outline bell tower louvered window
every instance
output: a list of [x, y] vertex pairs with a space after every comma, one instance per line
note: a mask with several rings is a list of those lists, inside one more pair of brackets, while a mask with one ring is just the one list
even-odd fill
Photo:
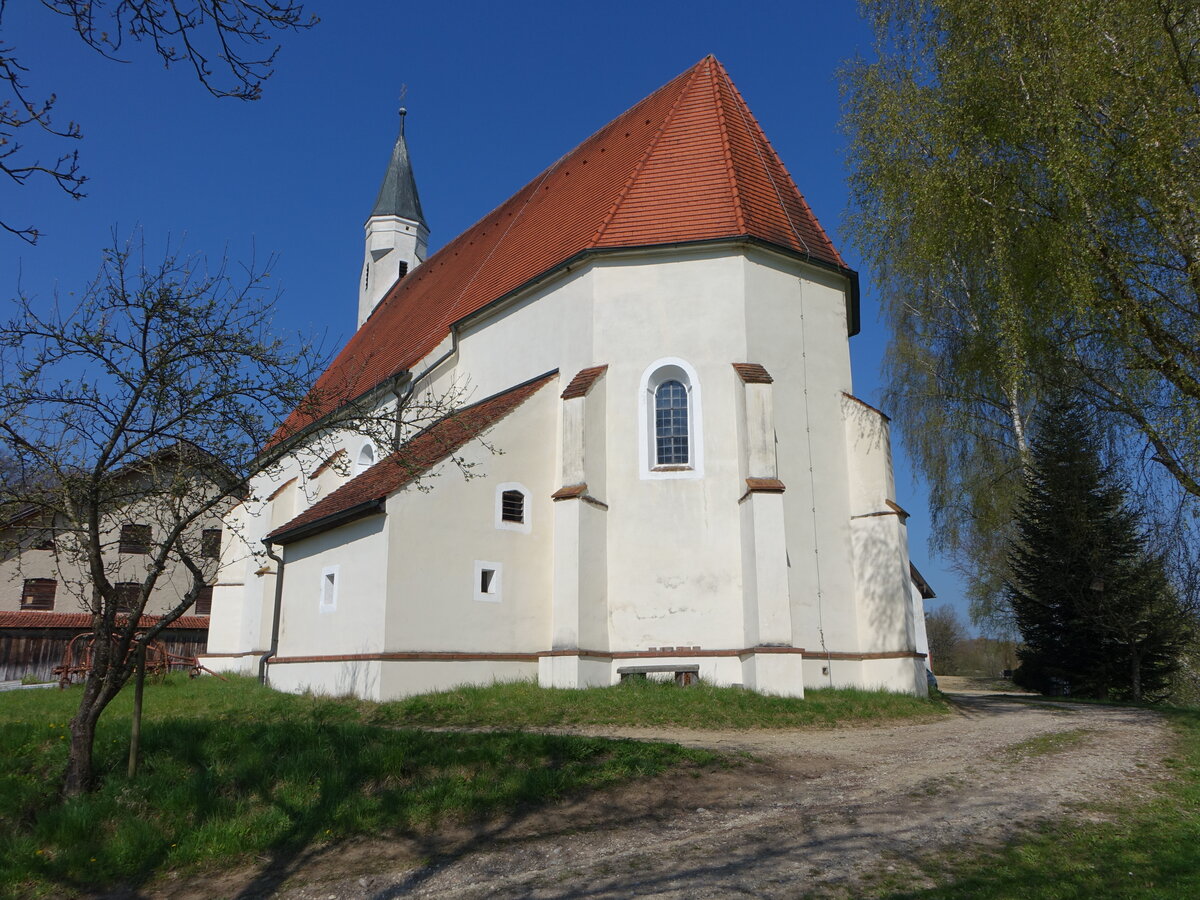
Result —
[[524, 508], [525, 504], [524, 494], [518, 490], [507, 490], [502, 492], [501, 498], [502, 512], [502, 521], [523, 524], [525, 516]]

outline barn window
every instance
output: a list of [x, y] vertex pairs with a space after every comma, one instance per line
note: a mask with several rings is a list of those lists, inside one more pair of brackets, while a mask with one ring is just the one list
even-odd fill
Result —
[[43, 578], [24, 579], [20, 605], [22, 610], [53, 610], [57, 583], [55, 579]]
[[141, 599], [141, 584], [137, 582], [119, 582], [114, 585], [116, 597], [116, 608], [118, 612], [130, 613], [137, 609]]
[[194, 606], [194, 615], [207, 616], [211, 615], [213, 591], [213, 585], [205, 585], [200, 590], [197, 595]]
[[703, 445], [701, 427], [700, 387], [695, 370], [682, 359], [669, 358], [656, 361], [643, 374], [639, 399], [639, 454], [640, 474], [643, 479], [676, 478], [696, 478], [702, 475]]
[[212, 529], [203, 529], [201, 536], [201, 557], [207, 559], [218, 559], [220, 555], [221, 542], [222, 536], [222, 529], [218, 528]]
[[119, 545], [119, 552], [125, 554], [145, 554], [150, 552], [151, 528], [149, 524], [124, 524], [121, 529]]

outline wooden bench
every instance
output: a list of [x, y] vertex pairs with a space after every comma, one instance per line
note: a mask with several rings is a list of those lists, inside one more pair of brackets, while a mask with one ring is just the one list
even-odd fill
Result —
[[675, 682], [678, 686], [685, 687], [698, 683], [699, 666], [695, 664], [667, 664], [663, 665], [629, 666], [618, 668], [617, 672], [622, 682], [634, 678], [644, 680], [649, 673], [673, 672]]

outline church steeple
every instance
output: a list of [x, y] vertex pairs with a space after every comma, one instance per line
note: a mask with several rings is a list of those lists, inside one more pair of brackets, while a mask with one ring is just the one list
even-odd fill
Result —
[[365, 225], [365, 254], [359, 293], [358, 326], [362, 325], [377, 304], [396, 282], [422, 262], [427, 254], [428, 229], [421, 207], [404, 132], [406, 110], [401, 107], [399, 132], [373, 209]]

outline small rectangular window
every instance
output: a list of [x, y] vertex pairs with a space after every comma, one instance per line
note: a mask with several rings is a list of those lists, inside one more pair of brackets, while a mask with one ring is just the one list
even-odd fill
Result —
[[222, 535], [222, 529], [217, 528], [213, 529], [203, 529], [201, 537], [201, 557], [207, 559], [217, 559], [220, 555], [220, 551]]
[[211, 615], [213, 591], [213, 585], [206, 585], [202, 587], [197, 595], [194, 606], [194, 615], [207, 616]]
[[339, 571], [339, 566], [332, 566], [324, 569], [321, 576], [319, 611], [323, 613], [336, 611], [337, 602]]
[[524, 495], [521, 491], [513, 490], [507, 490], [502, 493], [502, 522], [524, 523]]
[[502, 598], [502, 577], [501, 564], [496, 562], [474, 561], [474, 578], [473, 595], [475, 600], [490, 603], [500, 603]]
[[55, 579], [38, 578], [24, 580], [21, 598], [21, 610], [53, 610], [57, 583]]
[[141, 584], [136, 582], [121, 582], [114, 585], [116, 596], [116, 607], [118, 612], [131, 613], [138, 607], [141, 597]]
[[125, 554], [145, 554], [150, 552], [151, 534], [151, 527], [147, 524], [124, 524], [121, 530], [119, 548], [119, 552]]

